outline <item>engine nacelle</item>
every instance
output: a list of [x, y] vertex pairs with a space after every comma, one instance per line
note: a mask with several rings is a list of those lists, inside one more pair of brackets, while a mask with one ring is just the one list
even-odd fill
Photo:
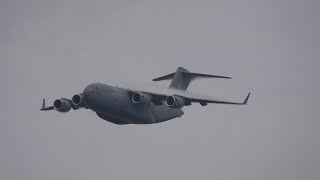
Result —
[[86, 107], [85, 101], [84, 100], [83, 95], [81, 92], [80, 94], [74, 95], [72, 98], [72, 102], [74, 106], [79, 107]]
[[132, 93], [132, 98], [131, 98], [133, 103], [138, 104], [138, 103], [143, 104], [147, 104], [151, 102], [150, 97], [146, 94], [137, 92], [133, 94]]
[[176, 96], [168, 96], [166, 99], [166, 103], [169, 107], [174, 108], [183, 108], [181, 107], [185, 106], [184, 100], [180, 97]]
[[70, 102], [69, 101], [62, 98], [60, 99], [58, 99], [54, 101], [53, 105], [55, 110], [56, 110], [60, 112], [66, 112], [70, 111], [71, 107], [72, 107]]

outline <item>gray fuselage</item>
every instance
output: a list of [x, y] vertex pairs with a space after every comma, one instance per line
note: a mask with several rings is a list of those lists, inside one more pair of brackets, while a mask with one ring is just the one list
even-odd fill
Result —
[[177, 117], [181, 117], [184, 113], [181, 109], [173, 108], [168, 107], [166, 104], [154, 105], [152, 101], [149, 101], [141, 103], [134, 103], [131, 98], [132, 94], [132, 91], [127, 89], [106, 85], [106, 84], [95, 83], [87, 86], [84, 90], [83, 94], [84, 100], [87, 106], [92, 110], [96, 112], [99, 117], [110, 122], [117, 124], [148, 124], [157, 123], [169, 120]]

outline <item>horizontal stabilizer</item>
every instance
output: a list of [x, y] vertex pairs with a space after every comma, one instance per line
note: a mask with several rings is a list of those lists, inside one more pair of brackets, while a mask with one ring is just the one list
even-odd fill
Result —
[[175, 74], [176, 73], [173, 73], [163, 76], [153, 79], [153, 81], [157, 81], [168, 80], [173, 79], [173, 78]]
[[170, 89], [174, 89], [182, 91], [186, 91], [190, 83], [194, 80], [200, 78], [218, 78], [231, 79], [231, 77], [222, 76], [216, 75], [205, 74], [197, 73], [193, 73], [182, 67], [178, 67], [175, 73], [168, 74], [154, 79], [152, 80], [155, 81], [172, 80], [169, 86]]
[[[222, 76], [216, 75], [205, 74], [197, 73], [185, 72], [181, 72], [182, 75], [189, 78], [190, 76], [191, 80], [193, 80], [199, 78], [217, 78], [232, 79], [231, 77]], [[170, 80], [174, 78], [175, 74], [176, 73], [173, 73], [163, 76], [153, 79], [153, 81], [157, 81]]]
[[233, 79], [230, 77], [222, 76], [214, 75], [204, 74], [196, 73], [186, 72], [182, 72], [181, 71], [182, 75], [187, 76], [192, 78], [190, 79], [203, 78], [220, 78], [229, 79]]

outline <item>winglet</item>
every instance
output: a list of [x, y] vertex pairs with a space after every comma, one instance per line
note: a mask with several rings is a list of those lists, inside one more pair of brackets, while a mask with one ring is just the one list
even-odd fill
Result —
[[54, 106], [46, 107], [45, 100], [46, 99], [43, 99], [42, 106], [43, 107], [39, 110], [44, 111], [53, 110], [54, 108]]
[[45, 99], [43, 99], [42, 108], [40, 109], [45, 109], [46, 107], [45, 103]]
[[251, 93], [249, 91], [249, 93], [243, 103], [245, 105], [247, 105], [247, 103], [249, 99]]

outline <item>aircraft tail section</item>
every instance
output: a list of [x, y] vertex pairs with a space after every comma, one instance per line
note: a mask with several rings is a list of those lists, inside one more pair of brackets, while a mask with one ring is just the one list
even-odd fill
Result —
[[174, 73], [173, 73], [153, 79], [153, 81], [159, 81], [172, 79], [171, 83], [169, 87], [170, 88], [183, 91], [186, 91], [191, 81], [198, 78], [221, 78], [232, 79], [229, 77], [221, 76], [205, 74], [195, 73], [190, 72], [186, 69], [182, 67], [178, 67], [177, 71]]

